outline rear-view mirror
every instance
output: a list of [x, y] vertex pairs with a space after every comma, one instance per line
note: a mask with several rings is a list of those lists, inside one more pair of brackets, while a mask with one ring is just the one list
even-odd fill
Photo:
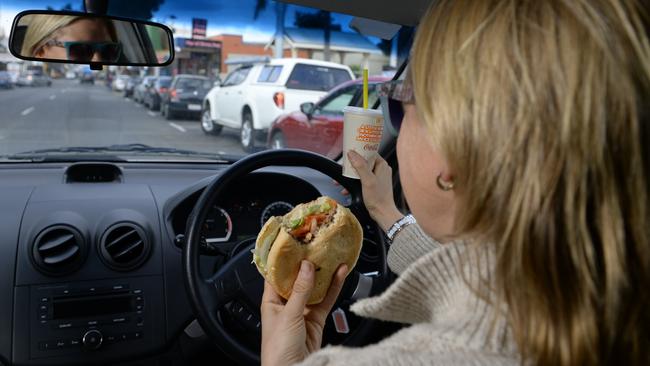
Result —
[[26, 60], [97, 65], [154, 66], [162, 66], [170, 64], [173, 60], [174, 53], [172, 33], [169, 28], [161, 24], [138, 20], [75, 12], [51, 11], [42, 11], [27, 11], [19, 13], [14, 20], [9, 43], [10, 52], [18, 58]]

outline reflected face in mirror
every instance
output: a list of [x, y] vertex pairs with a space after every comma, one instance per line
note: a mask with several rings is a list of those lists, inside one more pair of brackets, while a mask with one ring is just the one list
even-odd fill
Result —
[[108, 16], [101, 16], [83, 13], [48, 11], [39, 12], [28, 11], [17, 15], [13, 26], [9, 44], [12, 54], [19, 58], [31, 60], [41, 60], [52, 62], [95, 63], [113, 65], [154, 66], [170, 64], [173, 58], [173, 36], [170, 30], [162, 24], [126, 19], [118, 19]]
[[114, 62], [119, 59], [121, 48], [116, 39], [112, 23], [108, 20], [96, 18], [85, 19], [81, 18], [73, 21], [69, 24], [56, 30], [39, 45], [35, 47], [32, 53], [33, 57], [49, 59], [57, 59], [77, 61], [102, 62]]

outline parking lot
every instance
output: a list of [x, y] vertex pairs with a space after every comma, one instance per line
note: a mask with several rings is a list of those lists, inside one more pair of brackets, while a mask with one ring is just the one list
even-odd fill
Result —
[[51, 87], [17, 87], [7, 90], [0, 90], [0, 155], [10, 154], [39, 149], [56, 148], [72, 146], [106, 146], [116, 144], [140, 143], [160, 147], [170, 147], [210, 153], [244, 154], [238, 139], [237, 131], [225, 131], [219, 136], [209, 136], [202, 133], [199, 120], [179, 119], [167, 122], [158, 112], [151, 111], [116, 92], [111, 91], [100, 80], [94, 85], [81, 85], [78, 80], [54, 80]]

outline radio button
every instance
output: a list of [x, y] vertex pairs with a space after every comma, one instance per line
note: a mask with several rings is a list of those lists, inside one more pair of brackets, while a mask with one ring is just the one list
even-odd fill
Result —
[[69, 346], [74, 347], [80, 346], [81, 344], [81, 339], [77, 338], [74, 338], [69, 340]]
[[141, 339], [142, 337], [142, 332], [131, 332], [133, 333], [128, 333], [127, 336], [129, 340], [136, 339]]
[[69, 342], [65, 340], [57, 340], [55, 343], [55, 347], [61, 349], [59, 348], [64, 348], [68, 346]]
[[129, 288], [129, 286], [125, 284], [120, 284], [122, 285], [116, 285], [112, 286], [112, 290], [124, 290]]
[[131, 292], [134, 294], [141, 294], [142, 292], [142, 290], [140, 289], [136, 289]]
[[69, 322], [67, 323], [62, 323], [54, 325], [53, 324], [53, 328], [58, 329], [65, 329], [74, 327], [73, 323]]
[[42, 297], [40, 300], [40, 302], [45, 303], [49, 302], [49, 298], [47, 297]]
[[120, 317], [118, 318], [113, 318], [110, 323], [113, 324], [118, 324], [125, 323], [129, 321], [129, 318], [127, 317]]
[[39, 345], [39, 349], [44, 350], [51, 350], [55, 348], [56, 342], [52, 341], [48, 341], [50, 342], [40, 342]]
[[101, 346], [103, 341], [103, 337], [101, 332], [97, 330], [89, 330], [83, 335], [82, 341], [84, 348], [91, 350], [97, 349]]
[[48, 309], [47, 305], [40, 305], [39, 308], [40, 311], [44, 313], [46, 313]]
[[86, 325], [91, 326], [96, 326], [100, 323], [99, 322], [98, 320], [91, 320], [87, 321]]
[[107, 335], [105, 339], [106, 343], [109, 344], [115, 343], [117, 340], [115, 336], [113, 335]]

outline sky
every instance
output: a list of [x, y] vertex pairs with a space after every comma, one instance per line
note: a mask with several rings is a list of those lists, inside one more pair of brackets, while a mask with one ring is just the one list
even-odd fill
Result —
[[[246, 42], [269, 42], [275, 30], [275, 1], [267, 1], [267, 8], [254, 20], [255, 0], [164, 0], [158, 11], [154, 13], [151, 20], [161, 22], [176, 28], [179, 32], [178, 36], [189, 36], [192, 18], [206, 18], [208, 22], [208, 36], [220, 34], [242, 34]], [[55, 9], [61, 9], [67, 4], [71, 4], [74, 10], [82, 10], [82, 0], [0, 0], [0, 26], [8, 37], [13, 19], [18, 12], [27, 9], [45, 9], [48, 5]], [[316, 11], [313, 9], [288, 5], [285, 21], [286, 26], [293, 26], [295, 11]], [[345, 31], [351, 31], [348, 25], [353, 17], [340, 14], [332, 14], [333, 22], [342, 26]], [[112, 14], [114, 15], [129, 16], [129, 14]], [[128, 0], [140, 2], [140, 0]], [[172, 20], [173, 15], [176, 19]]]

